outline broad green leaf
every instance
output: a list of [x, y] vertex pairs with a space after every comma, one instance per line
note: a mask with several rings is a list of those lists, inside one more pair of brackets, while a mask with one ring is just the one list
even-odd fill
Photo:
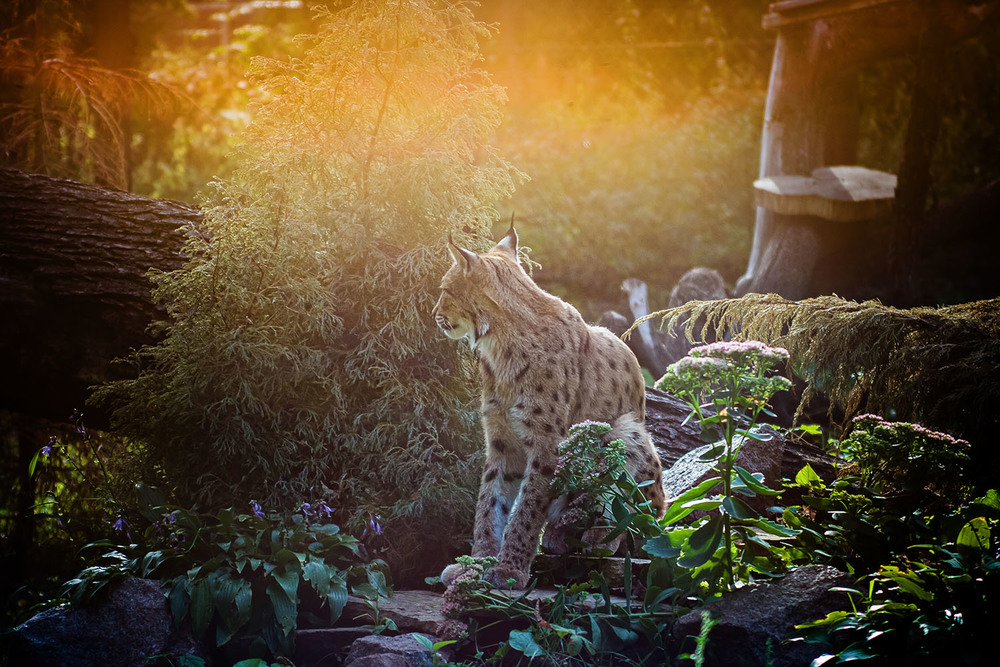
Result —
[[173, 580], [168, 596], [172, 615], [175, 625], [179, 627], [188, 611], [190, 602], [190, 595], [193, 587], [186, 575], [180, 575]]
[[976, 517], [965, 524], [961, 530], [956, 540], [956, 546], [982, 551], [990, 548], [991, 531], [987, 521], [982, 517]]
[[277, 579], [273, 578], [267, 581], [266, 593], [271, 602], [274, 617], [285, 636], [289, 635], [296, 628], [297, 614], [297, 604], [294, 598], [290, 597], [285, 589]]
[[318, 595], [325, 597], [330, 593], [330, 573], [328, 567], [323, 563], [310, 560], [303, 565], [303, 579], [309, 582]]
[[140, 513], [148, 522], [155, 523], [162, 519], [163, 509], [166, 504], [166, 500], [164, 496], [157, 487], [148, 485], [140, 482], [134, 488], [136, 498]]
[[759, 518], [749, 524], [765, 532], [776, 536], [787, 537], [794, 537], [799, 531], [794, 530], [770, 520], [762, 518]]
[[883, 566], [878, 573], [897, 584], [901, 591], [908, 593], [924, 601], [929, 601], [933, 599], [933, 595], [920, 585], [923, 583], [919, 576], [912, 572], [906, 571], [894, 566]]
[[251, 583], [245, 580], [240, 580], [239, 588], [234, 599], [237, 611], [237, 627], [240, 628], [247, 624], [250, 620], [251, 615], [252, 589]]
[[723, 498], [721, 505], [724, 511], [731, 516], [737, 519], [752, 519], [758, 517], [758, 513], [750, 507], [742, 500], [734, 496]]
[[986, 506], [996, 510], [1000, 511], [1000, 493], [995, 489], [989, 489], [984, 496], [978, 498], [975, 502]]
[[698, 567], [706, 563], [718, 549], [723, 533], [723, 518], [720, 514], [711, 518], [691, 535], [686, 543], [682, 548], [682, 557], [676, 562], [679, 566], [689, 569]]
[[334, 576], [331, 580], [331, 587], [330, 592], [326, 597], [328, 603], [330, 608], [330, 623], [333, 624], [338, 621], [348, 600], [347, 582], [342, 578]]
[[297, 603], [297, 593], [299, 582], [299, 574], [297, 570], [293, 568], [288, 568], [280, 574], [276, 572], [272, 573], [271, 578], [274, 581], [284, 590], [289, 600]]
[[511, 630], [509, 636], [508, 642], [512, 648], [520, 652], [529, 658], [532, 658], [544, 655], [544, 650], [537, 644], [529, 631], [523, 631]]
[[190, 600], [190, 614], [193, 630], [196, 637], [202, 637], [205, 632], [212, 617], [214, 606], [211, 579], [206, 578], [198, 581], [194, 584]]
[[654, 558], [676, 558], [680, 552], [679, 548], [672, 546], [671, 541], [666, 535], [660, 535], [646, 541], [642, 547], [644, 551]]
[[388, 585], [385, 576], [381, 571], [375, 570], [370, 570], [368, 573], [368, 580], [371, 585], [376, 591], [378, 595], [387, 598], [392, 597], [392, 590]]
[[710, 498], [706, 499], [699, 499], [690, 501], [681, 506], [685, 509], [694, 510], [704, 510], [706, 511], [715, 509], [719, 507], [721, 503], [720, 498]]
[[813, 469], [808, 463], [796, 473], [795, 480], [795, 484], [802, 486], [809, 486], [812, 482], [822, 483], [822, 480], [817, 473]]
[[34, 477], [35, 469], [37, 465], [42, 450], [40, 449], [35, 452], [35, 453], [29, 463], [28, 468], [28, 477], [30, 478]]
[[763, 483], [763, 473], [751, 473], [739, 466], [733, 466], [740, 480], [744, 482], [747, 486], [756, 493], [762, 495], [779, 495], [782, 491], [772, 489]]

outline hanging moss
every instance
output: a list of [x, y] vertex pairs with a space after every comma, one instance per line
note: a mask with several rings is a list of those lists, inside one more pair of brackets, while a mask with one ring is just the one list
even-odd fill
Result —
[[988, 447], [996, 436], [1000, 411], [1000, 298], [941, 308], [896, 309], [872, 300], [857, 304], [831, 295], [792, 302], [776, 295], [750, 294], [738, 299], [690, 302], [684, 306], [650, 315], [670, 328], [688, 316], [684, 334], [692, 341], [728, 336], [740, 340], [758, 340], [790, 350], [788, 371], [807, 381], [798, 412], [820, 391], [849, 415], [862, 410], [895, 419], [917, 422], [967, 438], [975, 445]]

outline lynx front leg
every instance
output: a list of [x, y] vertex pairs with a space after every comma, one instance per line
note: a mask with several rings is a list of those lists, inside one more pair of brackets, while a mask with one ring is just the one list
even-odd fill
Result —
[[[488, 438], [486, 459], [476, 505], [472, 557], [498, 557], [500, 550], [500, 542], [507, 526], [511, 510], [515, 503], [525, 467], [523, 452], [509, 440], [501, 437]], [[461, 574], [463, 567], [457, 563], [446, 567], [441, 576], [442, 581], [447, 587]]]
[[536, 552], [541, 531], [546, 521], [549, 508], [553, 500], [551, 482], [554, 471], [556, 457], [539, 452], [529, 458], [528, 469], [515, 507], [505, 531], [498, 558], [499, 562], [490, 578], [495, 586], [506, 586], [509, 579], [514, 579], [514, 588], [522, 588], [527, 584], [531, 565]]
[[523, 455], [504, 439], [493, 438], [488, 446], [487, 455], [477, 501], [472, 555], [476, 557], [497, 556], [501, 550], [500, 543], [506, 529], [512, 508], [513, 509], [523, 475], [524, 461]]

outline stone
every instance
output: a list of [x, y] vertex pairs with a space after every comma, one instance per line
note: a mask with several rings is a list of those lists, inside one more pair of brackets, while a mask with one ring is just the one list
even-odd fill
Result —
[[[597, 570], [612, 589], [623, 589], [625, 579], [625, 558], [620, 556], [600, 557], [577, 553], [562, 555], [544, 554], [537, 555], [532, 566], [533, 574], [543, 582], [547, 581], [564, 584], [574, 581], [586, 581], [589, 572]], [[631, 558], [631, 564], [633, 581], [640, 582], [644, 581], [651, 561], [644, 558]]]
[[[746, 439], [734, 463], [752, 473], [763, 473], [765, 484], [776, 485], [782, 477], [782, 464], [785, 446], [783, 438], [770, 426], [765, 425], [755, 430], [770, 436], [769, 440]], [[701, 461], [701, 456], [715, 445], [704, 445], [690, 451], [682, 456], [670, 467], [663, 471], [663, 486], [668, 504], [702, 481], [717, 473], [713, 469], [714, 461]], [[773, 504], [773, 496], [759, 496], [739, 498], [761, 513]], [[697, 518], [705, 514], [695, 511], [688, 517]]]
[[174, 627], [164, 590], [158, 581], [128, 577], [113, 586], [105, 599], [94, 601], [91, 605], [75, 608], [63, 606], [42, 611], [14, 630], [11, 649], [11, 665], [45, 665], [49, 667], [153, 667], [158, 664], [156, 656], [193, 656], [206, 657], [207, 653], [198, 645], [189, 632]]
[[[377, 635], [361, 638], [353, 643], [344, 663], [344, 667], [418, 667], [431, 663], [432, 653], [417, 641], [413, 633], [394, 636]], [[438, 642], [438, 637], [425, 635], [432, 642]]]
[[[378, 614], [393, 621], [400, 632], [417, 632], [429, 634], [437, 634], [439, 626], [446, 620], [441, 612], [442, 598], [441, 594], [430, 591], [418, 590], [399, 590], [390, 598], [379, 599]], [[378, 624], [375, 611], [369, 607], [367, 601], [360, 597], [350, 596], [341, 616], [341, 623]]]
[[[722, 277], [717, 270], [701, 267], [697, 267], [684, 274], [671, 292], [668, 308], [675, 308], [692, 301], [710, 301], [729, 298]], [[669, 329], [663, 330], [661, 334], [664, 340], [663, 345], [665, 349], [664, 357], [668, 365], [686, 356], [692, 346], [686, 338], [684, 331], [688, 318], [682, 318], [676, 325]], [[702, 322], [696, 322], [695, 331], [696, 333]]]
[[[793, 570], [780, 579], [748, 586], [728, 594], [718, 601], [705, 607], [719, 623], [709, 632], [704, 665], [708, 667], [736, 665], [786, 667], [806, 666], [823, 652], [820, 646], [801, 642], [781, 643], [793, 634], [795, 625], [822, 618], [830, 612], [848, 608], [847, 594], [840, 592], [830, 592], [831, 587], [853, 587], [854, 578], [832, 567], [823, 565], [810, 565]], [[672, 641], [680, 653], [694, 652], [694, 638], [698, 636], [701, 625], [701, 610], [695, 610], [678, 619], [672, 631]]]
[[295, 651], [294, 660], [296, 665], [312, 667], [339, 667], [342, 663], [351, 646], [356, 640], [372, 635], [374, 631], [374, 626], [366, 626], [304, 629], [296, 631]]

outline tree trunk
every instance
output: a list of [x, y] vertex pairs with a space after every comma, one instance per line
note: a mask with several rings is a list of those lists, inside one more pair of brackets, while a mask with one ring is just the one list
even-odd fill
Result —
[[[74, 408], [82, 408], [88, 386], [123, 375], [111, 362], [152, 339], [146, 330], [150, 322], [165, 315], [152, 304], [148, 269], [172, 270], [181, 267], [184, 232], [202, 217], [195, 207], [178, 202], [148, 199], [122, 192], [0, 167], [0, 313], [0, 365], [5, 370], [0, 383], [0, 408], [65, 422]], [[89, 415], [92, 427], [101, 425]]]

